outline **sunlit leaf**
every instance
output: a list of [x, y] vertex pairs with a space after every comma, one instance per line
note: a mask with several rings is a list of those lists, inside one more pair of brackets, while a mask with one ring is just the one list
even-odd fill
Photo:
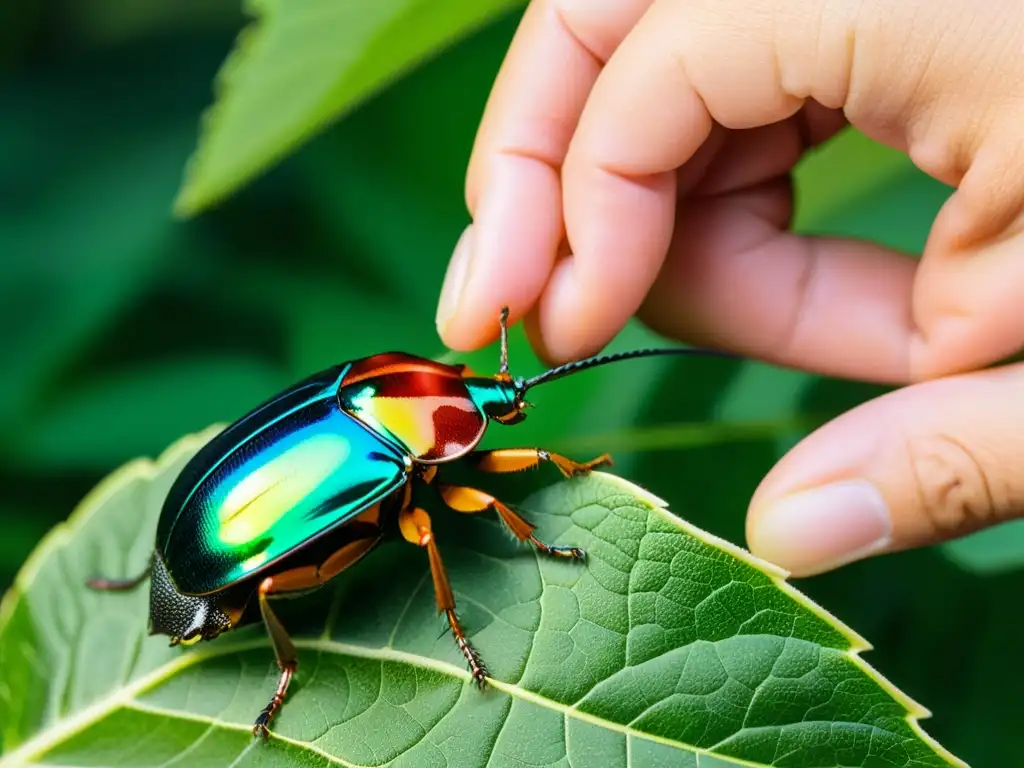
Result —
[[646, 491], [612, 475], [598, 473], [548, 487], [522, 503], [546, 539], [585, 546], [587, 564], [554, 561], [520, 547], [488, 516], [437, 515], [437, 535], [470, 636], [492, 669], [487, 690], [477, 691], [435, 614], [424, 553], [401, 541], [389, 542], [318, 595], [292, 604], [282, 617], [296, 638], [301, 660], [296, 683], [267, 743], [253, 740], [249, 726], [276, 679], [267, 640], [257, 625], [183, 652], [145, 633], [147, 593], [90, 593], [81, 584], [92, 573], [135, 573], [146, 561], [162, 497], [184, 463], [217, 429], [179, 440], [157, 462], [135, 461], [107, 479], [38, 547], [0, 607], [0, 717], [4, 765], [159, 765], [175, 761], [204, 765], [467, 765], [733, 766], [963, 766], [922, 731], [917, 720], [928, 714], [860, 659], [868, 643], [788, 585], [782, 572], [680, 520]]
[[459, 235], [469, 219], [464, 200], [465, 173], [489, 89], [516, 28], [517, 15], [512, 14], [469, 36], [347, 116], [342, 122], [296, 154], [294, 165], [301, 167], [309, 192], [309, 204], [326, 226], [336, 230], [346, 246], [334, 257], [347, 263], [356, 261], [395, 297], [424, 311], [431, 328], [445, 268]]
[[244, 31], [219, 77], [219, 94], [204, 123], [202, 137], [176, 204], [178, 212], [188, 216], [220, 200], [374, 93], [449, 44], [475, 30], [498, 15], [522, 4], [521, 0], [376, 0], [372, 3], [341, 0], [250, 0], [248, 8], [258, 19]]

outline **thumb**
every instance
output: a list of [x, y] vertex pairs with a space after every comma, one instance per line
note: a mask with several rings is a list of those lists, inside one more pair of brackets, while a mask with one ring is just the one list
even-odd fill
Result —
[[779, 462], [756, 491], [748, 513], [747, 536], [751, 552], [800, 576], [814, 575], [871, 555], [937, 543], [1024, 514], [1024, 398], [1024, 363], [913, 385], [859, 406], [810, 435]]

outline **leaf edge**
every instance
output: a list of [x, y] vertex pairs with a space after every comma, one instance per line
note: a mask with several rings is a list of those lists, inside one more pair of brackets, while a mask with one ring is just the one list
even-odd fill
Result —
[[[968, 764], [948, 751], [921, 727], [920, 720], [930, 717], [932, 712], [902, 691], [860, 656], [874, 647], [861, 635], [801, 592], [788, 581], [791, 573], [720, 537], [703, 530], [673, 513], [667, 502], [646, 489], [610, 472], [592, 472], [630, 496], [635, 502], [708, 546], [719, 550], [762, 572], [784, 593], [835, 628], [850, 641], [850, 648], [841, 651], [857, 668], [908, 710], [904, 718], [916, 736], [947, 764], [961, 768], [970, 768]], [[140, 457], [126, 463], [106, 476], [78, 503], [66, 519], [50, 530], [34, 548], [0, 602], [0, 636], [5, 630], [19, 599], [29, 590], [44, 559], [62, 546], [85, 521], [102, 508], [106, 498], [135, 479], [151, 479], [188, 452], [195, 452], [228, 425], [217, 422], [200, 431], [180, 437], [155, 458]], [[217, 656], [267, 646], [265, 637], [210, 650], [202, 649], [183, 655], [97, 701], [56, 726], [43, 729], [6, 754], [0, 753], [0, 768], [18, 764], [88, 727], [104, 713], [108, 713], [177, 671]], [[689, 744], [644, 733], [597, 718], [504, 681], [488, 678], [488, 685], [508, 696], [558, 710], [563, 714], [631, 736], [684, 749], [752, 768], [765, 768], [758, 764], [728, 756], [718, 755]], [[371, 649], [330, 641], [336, 652], [377, 659], [391, 659], [434, 669], [468, 681], [468, 673], [445, 662], [389, 649]], [[273, 733], [273, 737], [299, 748], [317, 751], [315, 746]], [[318, 641], [297, 641], [300, 646], [323, 644]], [[348, 765], [331, 755], [331, 761], [343, 766]]]
[[760, 558], [731, 542], [701, 529], [672, 512], [667, 502], [646, 489], [616, 475], [603, 472], [593, 472], [612, 484], [620, 487], [640, 503], [646, 503], [651, 511], [700, 541], [733, 557], [764, 573], [786, 595], [831, 625], [850, 641], [850, 648], [841, 652], [862, 672], [888, 693], [908, 711], [904, 718], [914, 733], [939, 757], [955, 768], [971, 768], [966, 762], [954, 755], [923, 729], [919, 721], [932, 717], [932, 712], [904, 692], [864, 660], [861, 654], [875, 647], [848, 625], [798, 590], [788, 580], [791, 574], [783, 568]]
[[267, 0], [244, 0], [243, 8], [247, 21], [237, 34], [233, 45], [213, 78], [213, 97], [201, 113], [193, 150], [186, 161], [179, 186], [171, 207], [172, 215], [179, 220], [189, 220], [221, 204], [270, 171], [322, 133], [393, 85], [441, 55], [451, 46], [483, 29], [503, 13], [508, 13], [525, 4], [524, 0], [503, 0], [502, 8], [446, 36], [444, 40], [429, 50], [415, 55], [342, 108], [325, 109], [322, 103], [309, 115], [314, 116], [302, 131], [295, 131], [287, 141], [281, 142], [275, 151], [266, 153], [262, 159], [249, 162], [231, 178], [224, 177], [219, 184], [207, 184], [205, 191], [196, 184], [210, 152], [209, 137], [220, 123], [226, 97], [237, 80], [239, 71], [244, 69], [253, 50], [258, 49], [266, 34], [266, 27], [274, 12]]
[[163, 450], [156, 458], [140, 457], [128, 461], [105, 476], [77, 503], [65, 520], [58, 523], [45, 534], [19, 569], [12, 584], [0, 600], [0, 635], [4, 632], [14, 610], [15, 603], [30, 587], [41, 565], [41, 561], [67, 541], [71, 532], [79, 527], [101, 508], [104, 498], [134, 479], [151, 479], [167, 466], [171, 464], [187, 451], [197, 451], [228, 425], [218, 422], [203, 429], [180, 437]]

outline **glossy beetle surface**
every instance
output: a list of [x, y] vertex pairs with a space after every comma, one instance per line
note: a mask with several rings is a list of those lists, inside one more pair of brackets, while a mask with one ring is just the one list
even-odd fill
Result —
[[337, 365], [307, 378], [248, 413], [208, 442], [179, 473], [162, 506], [151, 564], [141, 575], [125, 580], [94, 579], [89, 585], [100, 590], [129, 590], [151, 577], [150, 633], [170, 636], [172, 645], [209, 640], [237, 626], [255, 595], [282, 674], [274, 695], [255, 721], [254, 733], [266, 735], [268, 723], [282, 703], [298, 661], [295, 647], [270, 605], [273, 597], [315, 589], [358, 561], [381, 541], [385, 522], [393, 519], [405, 540], [426, 549], [438, 607], [478, 683], [485, 681], [487, 671], [459, 623], [451, 590], [426, 511], [412, 503], [414, 486], [431, 484], [449, 508], [466, 513], [494, 511], [517, 538], [552, 556], [584, 559], [580, 548], [549, 546], [533, 536], [534, 526], [505, 504], [481, 490], [436, 481], [438, 464], [466, 459], [485, 472], [516, 472], [550, 461], [567, 477], [610, 462], [607, 454], [584, 464], [535, 448], [476, 451], [490, 420], [511, 425], [523, 420], [528, 388], [589, 367], [632, 357], [695, 352], [681, 349], [649, 350], [592, 358], [556, 368], [529, 380], [511, 378], [507, 364], [507, 310], [501, 318], [502, 351], [499, 372], [491, 377], [476, 376], [462, 365], [449, 365], [402, 353], [384, 353]]

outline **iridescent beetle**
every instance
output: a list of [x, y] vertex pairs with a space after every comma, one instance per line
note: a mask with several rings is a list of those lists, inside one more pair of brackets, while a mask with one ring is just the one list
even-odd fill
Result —
[[507, 308], [500, 314], [501, 358], [498, 374], [479, 378], [463, 365], [449, 365], [402, 353], [386, 353], [346, 362], [311, 376], [251, 411], [212, 439], [184, 466], [165, 499], [158, 524], [155, 550], [147, 568], [133, 579], [92, 579], [88, 586], [100, 590], [130, 590], [151, 576], [150, 633], [170, 636], [172, 645], [210, 640], [238, 626], [254, 593], [281, 671], [275, 694], [256, 719], [253, 731], [266, 737], [268, 724], [282, 703], [297, 665], [297, 650], [269, 604], [272, 597], [316, 589], [363, 557], [381, 541], [386, 521], [396, 519], [403, 538], [426, 549], [439, 613], [443, 614], [475, 680], [482, 685], [488, 672], [457, 619], [455, 602], [426, 511], [412, 503], [415, 485], [433, 484], [448, 507], [466, 514], [493, 510], [516, 537], [548, 555], [583, 560], [586, 554], [579, 548], [547, 545], [534, 536], [534, 526], [505, 504], [480, 489], [434, 482], [440, 464], [465, 459], [486, 472], [509, 473], [552, 462], [567, 478], [611, 462], [606, 454], [584, 464], [537, 448], [476, 451], [489, 420], [513, 425], [525, 419], [526, 392], [534, 386], [584, 369], [624, 359], [667, 354], [709, 354], [704, 350], [654, 349], [594, 357], [557, 367], [530, 379], [512, 378], [508, 372]]

